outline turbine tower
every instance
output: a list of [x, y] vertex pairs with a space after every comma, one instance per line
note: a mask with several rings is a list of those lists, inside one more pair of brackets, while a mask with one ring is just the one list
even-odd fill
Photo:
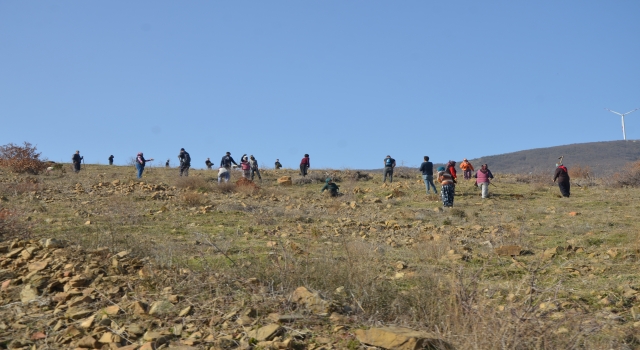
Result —
[[607, 110], [615, 114], [620, 115], [622, 120], [622, 124], [623, 140], [627, 141], [626, 140], [626, 134], [625, 130], [624, 117], [629, 114], [639, 109], [640, 109], [640, 108], [637, 108], [633, 110], [623, 114], [616, 112], [607, 108], [604, 109]]

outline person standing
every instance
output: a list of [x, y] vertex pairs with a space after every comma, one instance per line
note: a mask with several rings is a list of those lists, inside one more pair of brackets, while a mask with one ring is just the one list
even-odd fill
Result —
[[452, 160], [450, 160], [447, 165], [445, 170], [451, 175], [454, 181], [454, 187], [456, 182], [457, 184], [457, 174], [455, 168], [456, 162]]
[[253, 181], [255, 175], [257, 174], [258, 177], [261, 181], [261, 175], [259, 169], [258, 162], [252, 154], [250, 157], [249, 164], [250, 162], [250, 179]]
[[223, 156], [220, 162], [221, 167], [226, 169], [227, 171], [223, 174], [225, 178], [225, 182], [229, 182], [230, 176], [231, 164], [238, 165], [232, 157], [230, 152], [226, 152], [225, 156]]
[[72, 160], [74, 172], [78, 173], [81, 169], [81, 163], [83, 159], [84, 158], [80, 156], [80, 153], [78, 149], [72, 157]]
[[240, 166], [243, 172], [243, 177], [247, 179], [250, 179], [251, 166], [246, 156], [243, 156], [241, 161]]
[[453, 177], [448, 170], [444, 167], [440, 167], [437, 169], [438, 173], [438, 180], [441, 185], [441, 196], [443, 203], [443, 207], [452, 207], [454, 202], [455, 190], [455, 181]]
[[114, 156], [112, 155], [110, 155], [109, 159], [108, 157], [109, 165], [113, 165]]
[[557, 182], [561, 193], [563, 197], [570, 197], [570, 178], [568, 173], [568, 169], [561, 163], [557, 163], [555, 173], [553, 179], [554, 182]]
[[306, 176], [310, 167], [310, 159], [309, 154], [305, 154], [303, 158], [300, 163], [300, 174], [304, 177]]
[[483, 164], [480, 170], [478, 170], [474, 176], [476, 179], [476, 183], [481, 189], [482, 198], [488, 198], [488, 188], [490, 184], [490, 179], [493, 179], [493, 176], [491, 172], [488, 168], [487, 164]]
[[213, 165], [213, 162], [210, 161], [210, 158], [207, 158], [206, 162], [205, 160], [205, 164], [207, 167], [207, 169], [211, 170]]
[[165, 162], [165, 167], [168, 168], [170, 167], [170, 159], [167, 159], [166, 164]]
[[396, 165], [396, 161], [389, 155], [388, 154], [384, 160], [383, 159], [384, 164], [384, 168], [383, 172], [384, 176], [383, 179], [383, 183], [385, 183], [387, 178], [387, 176], [389, 176], [390, 182], [391, 184], [393, 180], [393, 172]]
[[282, 164], [279, 161], [279, 159], [276, 159], [275, 164], [275, 169], [277, 170], [281, 168], [282, 168]]
[[147, 159], [145, 159], [142, 152], [138, 152], [136, 159], [135, 164], [137, 171], [137, 178], [141, 178], [146, 164], [146, 162], [155, 160], [153, 158]]
[[427, 156], [424, 156], [424, 162], [421, 164], [420, 169], [422, 176], [424, 182], [426, 187], [426, 194], [429, 195], [430, 187], [433, 187], [434, 194], [438, 195], [437, 194], [436, 186], [433, 181], [433, 163], [428, 160], [431, 159]]
[[180, 163], [180, 176], [188, 176], [190, 165], [191, 160], [190, 156], [188, 152], [186, 152], [184, 148], [181, 148], [180, 152], [178, 156]]
[[463, 171], [464, 177], [464, 179], [468, 180], [471, 179], [472, 173], [475, 170], [471, 163], [465, 158], [464, 158], [462, 164], [461, 162], [460, 167]]

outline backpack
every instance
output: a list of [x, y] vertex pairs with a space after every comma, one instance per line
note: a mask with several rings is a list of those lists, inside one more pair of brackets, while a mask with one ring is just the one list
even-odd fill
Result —
[[387, 167], [391, 167], [393, 164], [393, 159], [391, 158], [386, 158], [385, 161], [385, 166]]
[[184, 155], [184, 163], [188, 165], [190, 165], [191, 160], [190, 156], [188, 152], [185, 152]]

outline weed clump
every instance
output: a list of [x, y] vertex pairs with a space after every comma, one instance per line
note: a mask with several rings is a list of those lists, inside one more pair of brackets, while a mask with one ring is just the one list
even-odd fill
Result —
[[211, 184], [205, 179], [201, 177], [195, 176], [190, 177], [181, 177], [177, 179], [175, 184], [176, 188], [188, 190], [194, 190], [200, 192], [206, 192], [211, 191]]
[[45, 162], [40, 159], [41, 153], [36, 152], [36, 147], [25, 141], [23, 147], [12, 143], [6, 145], [0, 146], [0, 167], [4, 167], [15, 173], [28, 173], [36, 175], [47, 168], [47, 166]]
[[614, 174], [612, 186], [620, 188], [621, 187], [640, 187], [640, 161], [638, 161], [627, 165], [621, 172]]

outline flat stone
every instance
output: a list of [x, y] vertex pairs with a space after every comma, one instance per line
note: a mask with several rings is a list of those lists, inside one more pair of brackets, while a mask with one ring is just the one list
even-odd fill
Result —
[[430, 333], [417, 331], [408, 328], [398, 327], [385, 327], [381, 328], [372, 328], [367, 330], [359, 329], [354, 332], [357, 338], [361, 343], [386, 349], [393, 350], [414, 350], [426, 348], [436, 350], [454, 350], [454, 347]]
[[20, 293], [20, 298], [22, 303], [26, 304], [38, 298], [38, 292], [36, 288], [31, 286], [30, 284], [27, 284], [22, 290]]
[[271, 340], [281, 332], [283, 328], [277, 324], [270, 324], [248, 332], [247, 335], [250, 338], [255, 338], [258, 342]]
[[521, 247], [517, 245], [505, 245], [494, 249], [494, 251], [497, 255], [502, 256], [518, 256], [522, 250], [522, 247]]

